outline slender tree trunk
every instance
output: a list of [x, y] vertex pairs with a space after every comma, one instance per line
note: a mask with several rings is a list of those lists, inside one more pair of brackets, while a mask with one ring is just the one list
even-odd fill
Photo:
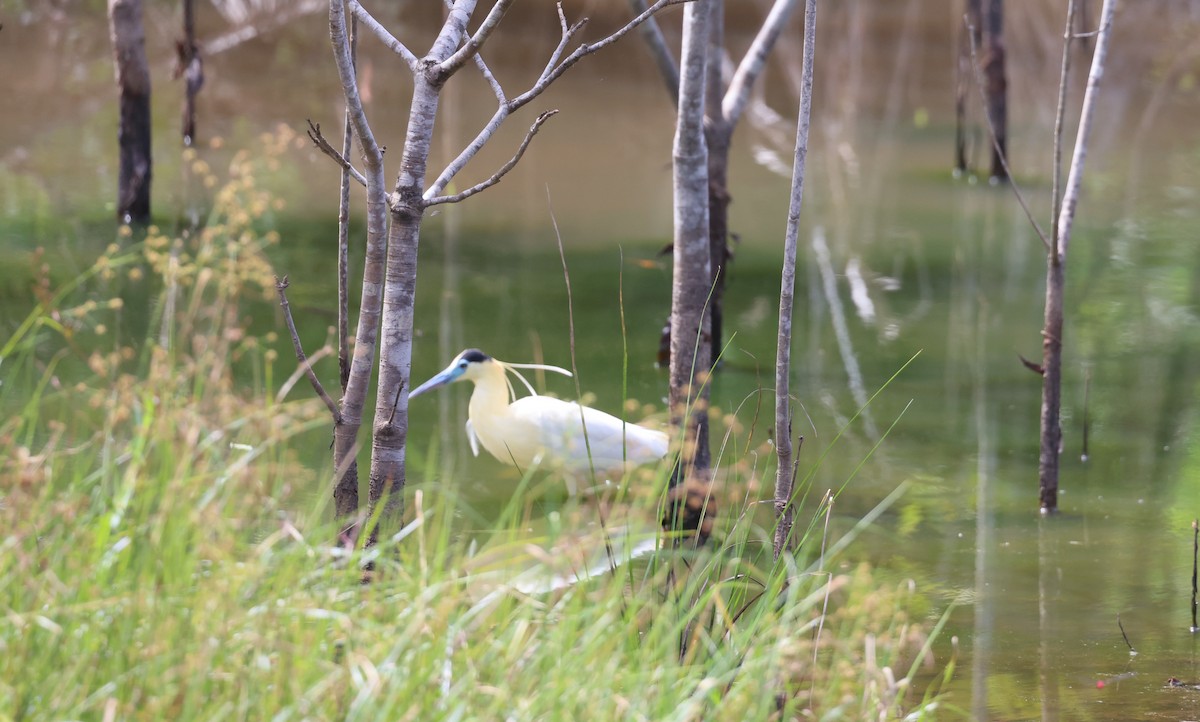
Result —
[[1053, 513], [1057, 508], [1057, 499], [1061, 438], [1060, 410], [1061, 404], [1061, 363], [1063, 320], [1063, 300], [1065, 281], [1065, 269], [1057, 253], [1048, 255], [1043, 339], [1043, 389], [1040, 421], [1041, 425], [1039, 467], [1039, 506], [1044, 513]]
[[150, 112], [151, 84], [146, 53], [141, 0], [108, 0], [108, 13], [119, 97], [119, 123], [118, 130], [119, 160], [117, 216], [124, 223], [147, 223], [151, 216], [150, 197], [152, 168], [151, 147], [151, 116]]
[[1073, 154], [1058, 221], [1058, 235], [1047, 255], [1047, 285], [1045, 315], [1045, 326], [1043, 330], [1043, 395], [1041, 415], [1041, 437], [1039, 467], [1039, 500], [1042, 513], [1056, 513], [1061, 436], [1060, 410], [1061, 404], [1061, 361], [1064, 320], [1065, 268], [1087, 153], [1087, 146], [1112, 28], [1116, 0], [1105, 0], [1101, 12], [1101, 20], [1081, 112]]
[[804, 42], [797, 130], [791, 187], [791, 195], [784, 239], [784, 256], [781, 279], [776, 366], [775, 440], [778, 458], [775, 488], [775, 507], [777, 522], [774, 540], [774, 555], [777, 559], [789, 545], [792, 524], [793, 468], [792, 427], [790, 401], [790, 358], [798, 236], [804, 186], [811, 113], [816, 30], [816, 0], [805, 0]]
[[195, 36], [194, 0], [183, 0], [183, 36], [177, 43], [177, 56], [176, 77], [183, 76], [185, 83], [185, 94], [182, 115], [182, 136], [184, 145], [190, 147], [195, 141], [195, 100], [204, 82], [203, 64]]
[[684, 439], [673, 484], [666, 524], [669, 528], [697, 529], [700, 541], [706, 537], [712, 522], [706, 511], [710, 481], [707, 412], [710, 331], [706, 310], [712, 276], [709, 253], [708, 164], [704, 130], [705, 79], [709, 40], [710, 0], [696, 0], [685, 7], [678, 118], [674, 143], [674, 270], [673, 274], [669, 400], [672, 429]]
[[731, 256], [729, 245], [728, 210], [731, 198], [728, 188], [728, 168], [733, 126], [725, 117], [722, 109], [724, 85], [721, 60], [724, 52], [724, 0], [710, 0], [710, 23], [705, 88], [705, 140], [707, 149], [709, 234], [709, 256], [711, 272], [709, 308], [710, 340], [708, 368], [714, 368], [719, 361], [723, 340], [723, 295], [727, 280], [729, 263]]
[[732, 255], [729, 244], [728, 215], [731, 196], [728, 190], [728, 169], [731, 135], [731, 128], [726, 122], [711, 123], [708, 134], [708, 162], [709, 251], [712, 275], [710, 308], [711, 338], [709, 357], [709, 368], [715, 367], [719, 360], [724, 341], [723, 332], [723, 297]]
[[371, 382], [380, 323], [387, 249], [388, 219], [382, 150], [375, 141], [362, 110], [346, 26], [345, 5], [341, 0], [330, 0], [330, 36], [338, 72], [346, 96], [354, 133], [358, 140], [367, 181], [367, 236], [359, 316], [353, 353], [344, 395], [340, 404], [342, 419], [334, 428], [334, 499], [337, 516], [352, 522], [348, 532], [351, 538], [357, 538], [359, 505], [357, 455], [359, 448], [358, 436], [363, 422], [364, 407]]
[[966, 112], [970, 85], [972, 81], [971, 55], [972, 39], [967, 33], [974, 33], [973, 43], [977, 47], [982, 43], [981, 32], [981, 0], [967, 0], [965, 8], [968, 23], [960, 29], [960, 37], [958, 59], [956, 73], [956, 97], [955, 101], [956, 121], [955, 152], [955, 172], [963, 174], [970, 172], [967, 150]]
[[[402, 509], [408, 424], [408, 397], [410, 389], [406, 387], [411, 368], [417, 262], [419, 235], [424, 209], [423, 196], [426, 170], [441, 89], [418, 74], [415, 82], [403, 157], [394, 192], [390, 200], [391, 214], [383, 308], [383, 328], [381, 333], [379, 383], [374, 429], [370, 481], [371, 515], [382, 498], [387, 498], [381, 520], [390, 528], [398, 528]], [[376, 526], [370, 536], [372, 544], [378, 535]]]
[[1005, 48], [1003, 30], [1003, 0], [985, 0], [982, 22], [983, 48], [983, 68], [986, 81], [986, 92], [988, 111], [995, 134], [990, 178], [1002, 182], [1007, 181], [1008, 177], [1004, 164], [1007, 157], [1007, 89]]

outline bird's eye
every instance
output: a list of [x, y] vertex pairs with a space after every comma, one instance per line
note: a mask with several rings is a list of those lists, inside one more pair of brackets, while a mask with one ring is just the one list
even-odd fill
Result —
[[459, 368], [466, 369], [469, 364], [469, 363], [466, 359], [462, 359], [458, 364]]

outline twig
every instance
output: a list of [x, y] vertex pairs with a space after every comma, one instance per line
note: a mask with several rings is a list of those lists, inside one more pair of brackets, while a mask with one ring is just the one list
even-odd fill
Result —
[[766, 67], [766, 60], [784, 29], [798, 0], [776, 0], [746, 53], [736, 69], [723, 98], [721, 112], [726, 122], [736, 124], [744, 110], [750, 96], [750, 92], [756, 81]]
[[449, 196], [440, 196], [427, 198], [423, 204], [427, 207], [443, 203], [454, 203], [459, 202], [498, 183], [519, 161], [544, 122], [559, 112], [556, 108], [541, 113], [535, 120], [513, 157], [488, 179], [459, 193]]
[[[572, 39], [586, 24], [586, 18], [572, 25], [568, 25], [560, 3], [558, 7], [561, 33], [560, 41], [551, 55], [540, 76], [533, 86], [520, 95], [507, 101], [501, 100], [494, 114], [476, 136], [425, 190], [424, 197], [428, 207], [433, 199], [437, 199], [451, 181], [493, 136], [505, 120], [513, 113], [541, 94], [553, 82], [580, 59], [611, 44], [645, 21], [661, 8], [691, 0], [657, 0], [652, 6], [615, 32], [595, 43], [580, 45], [564, 59], [559, 60]], [[497, 83], [492, 87], [498, 98], [504, 97]], [[471, 192], [477, 192], [489, 186], [484, 186]], [[438, 200], [439, 204], [449, 200]]]
[[1090, 388], [1092, 376], [1092, 372], [1089, 367], [1085, 374], [1084, 401], [1082, 429], [1082, 440], [1081, 461], [1087, 462], [1089, 456], [1090, 409]]
[[1192, 624], [1190, 631], [1194, 633], [1200, 632], [1200, 625], [1197, 621], [1197, 562], [1200, 555], [1200, 520], [1194, 519], [1192, 523], [1193, 535], [1193, 563], [1192, 586], [1191, 604]]
[[398, 385], [394, 397], [390, 414], [389, 415], [387, 425], [390, 426], [392, 425], [397, 407], [398, 407], [400, 395], [404, 387], [403, 378]]
[[[306, 119], [309, 128], [307, 134], [318, 149], [331, 158], [347, 173], [363, 186], [367, 186], [367, 179], [363, 174], [353, 167], [351, 163], [328, 142], [320, 131], [320, 125]], [[347, 120], [347, 126], [351, 122]]]
[[784, 488], [776, 487], [776, 496], [774, 503], [777, 520], [774, 541], [774, 558], [778, 559], [786, 548], [790, 546], [789, 542], [793, 525], [793, 499], [795, 491], [795, 485], [799, 467], [799, 453], [802, 448], [804, 437], [799, 435], [794, 449], [790, 475]]
[[342, 420], [341, 413], [336, 404], [323, 388], [305, 354], [296, 329], [286, 294], [286, 290], [289, 284], [288, 278], [285, 274], [282, 280], [275, 276], [275, 285], [283, 311], [285, 322], [290, 333], [297, 359], [304, 368], [307, 376], [315, 391], [325, 404], [333, 417], [335, 424], [340, 424]]
[[1000, 147], [995, 128], [987, 108], [987, 100], [984, 91], [985, 84], [978, 61], [974, 27], [968, 16], [964, 14], [964, 22], [967, 26], [972, 66], [980, 98], [984, 108], [984, 115], [990, 138], [993, 147], [1009, 180], [1011, 187], [1018, 202], [1029, 222], [1041, 240], [1047, 252], [1052, 254], [1054, 247], [1038, 223], [1028, 205], [1010, 169], [1006, 155]]
[[414, 73], [418, 72], [420, 68], [420, 60], [405, 45], [396, 38], [385, 28], [356, 0], [349, 0], [348, 4], [352, 14], [357, 19], [387, 47], [399, 55]]
[[1052, 220], [1051, 237], [1057, 242], [1059, 227], [1059, 212], [1061, 188], [1061, 177], [1062, 137], [1069, 81], [1070, 53], [1072, 36], [1071, 29], [1075, 17], [1076, 0], [1069, 0], [1067, 12], [1066, 29], [1064, 33], [1064, 45], [1060, 77], [1060, 82], [1054, 129], [1051, 208]]
[[1135, 649], [1131, 643], [1124, 629], [1120, 619], [1120, 614], [1118, 613], [1117, 617], [1117, 621], [1119, 629], [1126, 644], [1130, 651], [1130, 653], [1136, 655], [1137, 653]]

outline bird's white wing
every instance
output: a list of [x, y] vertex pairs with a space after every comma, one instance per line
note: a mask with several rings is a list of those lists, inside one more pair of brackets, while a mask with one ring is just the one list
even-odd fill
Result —
[[577, 404], [543, 396], [518, 398], [509, 408], [512, 413], [539, 430], [541, 443], [551, 459], [565, 468], [583, 473], [593, 467], [598, 471], [609, 471], [620, 468], [627, 463], [635, 465], [652, 462], [664, 456], [667, 450], [667, 434], [623, 421], [604, 412], [587, 407], [581, 407]]
[[465, 429], [467, 434], [469, 443], [474, 456], [479, 456], [479, 441], [472, 424], [470, 420], [468, 420], [465, 425]]

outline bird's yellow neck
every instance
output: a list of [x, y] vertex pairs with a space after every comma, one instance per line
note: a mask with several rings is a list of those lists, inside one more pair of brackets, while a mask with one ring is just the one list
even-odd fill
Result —
[[474, 380], [475, 387], [469, 402], [469, 417], [477, 429], [481, 423], [501, 421], [507, 414], [510, 398], [504, 369], [499, 363], [491, 362], [482, 367]]

